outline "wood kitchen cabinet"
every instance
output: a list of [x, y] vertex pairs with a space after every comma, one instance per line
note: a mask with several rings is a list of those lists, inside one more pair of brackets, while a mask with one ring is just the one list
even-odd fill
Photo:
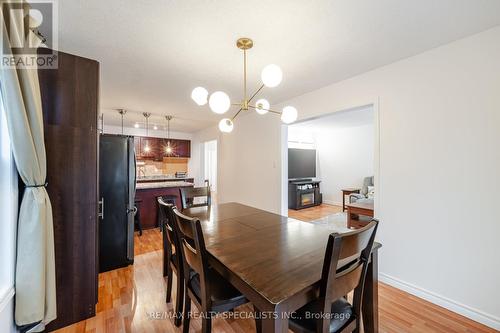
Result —
[[[54, 235], [56, 278], [57, 318], [47, 326], [46, 331], [52, 331], [94, 316], [98, 289], [97, 231], [98, 201], [98, 142], [97, 127], [99, 88], [99, 62], [61, 52], [58, 52], [58, 69], [39, 69], [38, 73], [43, 113], [47, 168], [47, 190], [52, 204]], [[46, 49], [40, 48], [39, 53], [45, 53]]]
[[[140, 137], [136, 136], [134, 139], [135, 148], [136, 152], [136, 157], [139, 159], [153, 160], [158, 161], [162, 161], [164, 157], [176, 157], [189, 158], [191, 150], [191, 144], [190, 140], [171, 139], [169, 140], [162, 138], [144, 137]], [[168, 141], [170, 141], [170, 144], [173, 149], [173, 154], [168, 155], [165, 149], [167, 146]], [[149, 151], [147, 151], [146, 147], [149, 147]]]

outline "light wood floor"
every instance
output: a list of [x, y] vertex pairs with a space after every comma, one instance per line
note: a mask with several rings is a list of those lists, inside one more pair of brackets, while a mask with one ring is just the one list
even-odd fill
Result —
[[144, 230], [142, 235], [140, 237], [138, 232], [135, 232], [134, 237], [134, 257], [146, 253], [156, 251], [162, 249], [162, 236], [159, 228], [155, 228], [151, 229]]
[[[145, 231], [142, 237], [136, 237], [136, 254], [134, 265], [104, 273], [99, 275], [99, 302], [96, 308], [97, 316], [56, 331], [60, 333], [72, 333], [163, 332], [181, 332], [181, 330], [173, 325], [173, 321], [169, 316], [172, 311], [172, 303], [166, 305], [165, 300], [166, 283], [162, 275], [162, 252], [156, 248], [161, 247], [161, 235], [158, 228]], [[461, 316], [387, 285], [379, 283], [380, 333], [403, 333], [407, 332], [430, 333], [489, 333], [498, 332]], [[248, 332], [255, 332], [254, 319], [245, 317], [252, 311], [251, 305], [244, 305], [234, 311], [237, 318], [218, 318], [213, 321], [213, 332], [237, 333]], [[189, 332], [199, 332], [201, 328], [201, 319], [192, 319]], [[175, 299], [175, 280], [174, 282], [173, 299]]]
[[322, 204], [321, 205], [309, 208], [299, 210], [295, 210], [289, 209], [288, 212], [289, 217], [304, 221], [312, 221], [333, 214], [342, 212], [342, 208], [341, 206]]

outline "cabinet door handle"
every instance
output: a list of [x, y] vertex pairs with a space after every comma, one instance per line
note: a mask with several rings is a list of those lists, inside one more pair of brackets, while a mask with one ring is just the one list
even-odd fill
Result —
[[98, 217], [102, 219], [104, 219], [104, 198], [100, 198], [102, 199], [99, 202], [99, 208]]

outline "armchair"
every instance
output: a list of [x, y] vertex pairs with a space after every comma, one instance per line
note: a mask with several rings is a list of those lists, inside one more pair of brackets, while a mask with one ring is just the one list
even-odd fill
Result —
[[363, 181], [363, 185], [359, 194], [355, 193], [349, 195], [349, 202], [351, 203], [360, 202], [364, 202], [373, 201], [373, 198], [368, 197], [369, 191], [368, 187], [374, 186], [374, 177], [372, 176], [370, 177], [365, 177]]

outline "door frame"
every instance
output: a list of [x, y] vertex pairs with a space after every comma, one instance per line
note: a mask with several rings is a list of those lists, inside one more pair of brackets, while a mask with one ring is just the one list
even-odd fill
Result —
[[[351, 110], [364, 107], [373, 107], [374, 119], [373, 123], [374, 129], [374, 185], [376, 189], [376, 194], [374, 200], [374, 218], [380, 218], [377, 214], [380, 210], [381, 177], [380, 169], [380, 120], [379, 99], [367, 103], [354, 105], [340, 108], [333, 111], [302, 119], [301, 119], [293, 124], [298, 124], [332, 115], [338, 112]], [[280, 154], [281, 158], [281, 215], [288, 216], [288, 125], [281, 125], [281, 142], [280, 146], [281, 150]]]

